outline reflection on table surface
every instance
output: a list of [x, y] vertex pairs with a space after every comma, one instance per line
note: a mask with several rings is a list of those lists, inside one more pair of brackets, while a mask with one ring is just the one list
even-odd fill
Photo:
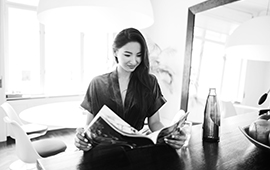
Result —
[[74, 101], [70, 102], [60, 102], [41, 105], [29, 108], [22, 111], [19, 116], [25, 121], [33, 123], [37, 123], [46, 125], [51, 126], [62, 127], [73, 128], [80, 127], [84, 126], [86, 119], [86, 114], [83, 114], [83, 110], [80, 107], [80, 102]]
[[[216, 143], [202, 142], [202, 124], [196, 125], [192, 127], [192, 134], [189, 145], [187, 149], [176, 152], [166, 146], [156, 146], [145, 148], [130, 150], [124, 154], [120, 151], [116, 149], [115, 153], [102, 155], [99, 159], [90, 153], [84, 153], [81, 151], [62, 154], [52, 158], [48, 158], [39, 160], [40, 165], [42, 165], [44, 169], [49, 170], [57, 169], [58, 170], [64, 169], [77, 170], [83, 170], [95, 166], [93, 169], [102, 169], [110, 166], [116, 169], [145, 169], [149, 170], [153, 169], [172, 170], [239, 170], [262, 170], [270, 169], [270, 165], [269, 161], [270, 153], [269, 151], [262, 150], [253, 145], [240, 131], [238, 127], [246, 127], [257, 118], [258, 114], [256, 111], [251, 113], [243, 114], [223, 119], [222, 118], [220, 132], [220, 142]], [[104, 156], [106, 155], [111, 155], [108, 157]], [[123, 162], [125, 158], [127, 162]]]

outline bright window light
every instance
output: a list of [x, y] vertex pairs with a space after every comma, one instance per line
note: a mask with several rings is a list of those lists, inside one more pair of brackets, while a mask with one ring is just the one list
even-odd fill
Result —
[[25, 9], [8, 8], [8, 41], [8, 45], [7, 70], [7, 89], [8, 93], [19, 93], [23, 92], [26, 94], [33, 93], [35, 94], [40, 92], [40, 61], [39, 29], [39, 24], [35, 17], [36, 13], [35, 11], [23, 10]]
[[85, 33], [77, 31], [72, 31], [43, 25], [38, 22], [35, 8], [29, 8], [19, 4], [15, 5], [6, 5], [8, 14], [6, 19], [8, 24], [6, 28], [8, 35], [6, 36], [7, 42], [7, 54], [5, 62], [6, 92], [8, 98], [19, 97], [27, 97], [78, 95], [84, 94], [92, 78], [100, 74], [107, 72], [112, 69], [114, 62], [112, 55], [112, 45], [113, 33], [99, 32], [89, 32]]
[[225, 41], [228, 36], [224, 34], [195, 27], [195, 35], [193, 43], [192, 60], [191, 74], [190, 81], [190, 90], [189, 92], [192, 97], [196, 96], [197, 98], [204, 99], [206, 98], [208, 94], [209, 88], [213, 87], [217, 89], [218, 95], [220, 100], [241, 102], [243, 99], [243, 93], [244, 89], [243, 82], [245, 81], [246, 69], [246, 62], [240, 59], [233, 59], [226, 56], [225, 51]]

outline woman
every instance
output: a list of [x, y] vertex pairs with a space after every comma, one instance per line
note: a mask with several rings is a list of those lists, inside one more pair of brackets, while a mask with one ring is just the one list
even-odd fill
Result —
[[[164, 126], [160, 121], [158, 110], [164, 105], [166, 101], [162, 94], [157, 80], [154, 75], [149, 74], [149, 66], [148, 49], [143, 35], [137, 30], [133, 28], [127, 28], [129, 29], [122, 30], [116, 37], [113, 44], [113, 52], [117, 65], [116, 70], [96, 77], [91, 81], [81, 106], [89, 112], [86, 124], [89, 124], [94, 117], [96, 115], [103, 105], [107, 105], [110, 109], [116, 113], [129, 124], [139, 130], [143, 128], [145, 120], [147, 117], [149, 127], [152, 132], [160, 129]], [[75, 146], [80, 149], [86, 151], [90, 150], [92, 148], [91, 141], [88, 141], [82, 134], [83, 128], [78, 128], [75, 140]], [[182, 135], [175, 135], [164, 141], [169, 145], [176, 149], [181, 148], [186, 137]]]

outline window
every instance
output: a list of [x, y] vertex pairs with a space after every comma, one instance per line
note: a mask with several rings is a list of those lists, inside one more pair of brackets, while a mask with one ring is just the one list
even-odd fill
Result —
[[75, 32], [55, 31], [53, 29], [49, 29], [45, 28], [45, 65], [44, 94], [49, 95], [56, 95], [75, 94], [79, 94], [82, 90], [80, 87], [81, 80], [80, 68], [81, 55], [80, 48], [81, 42], [80, 40], [81, 36], [79, 32]]
[[36, 19], [36, 11], [25, 9], [21, 9], [9, 7], [7, 11], [8, 19], [8, 26], [7, 24], [8, 32], [8, 51], [6, 59], [6, 79], [7, 85], [6, 91], [13, 94], [22, 93], [26, 94], [33, 93], [39, 93], [40, 89], [40, 48], [39, 41], [40, 37], [39, 32], [39, 24]]
[[243, 98], [243, 94], [244, 90], [243, 84], [245, 79], [246, 66], [246, 62], [240, 58], [234, 59], [227, 57], [225, 53], [225, 44], [227, 36], [226, 34], [220, 33], [197, 27], [195, 27], [192, 60], [190, 86], [190, 96], [195, 96], [202, 99], [206, 98], [208, 94], [209, 88], [213, 87], [217, 89], [217, 92], [221, 100], [226, 100], [236, 102], [241, 102]]
[[217, 91], [219, 91], [221, 86], [222, 80], [222, 76], [224, 60], [223, 58], [224, 50], [224, 46], [213, 42], [207, 42], [207, 41], [204, 43], [201, 62], [200, 67], [200, 76], [198, 79], [198, 85], [199, 83], [198, 90], [198, 95], [201, 96], [207, 96], [208, 92], [209, 87], [213, 87], [217, 88]]
[[47, 96], [56, 96], [84, 94], [91, 79], [95, 76], [110, 70], [114, 63], [111, 50], [112, 34], [100, 32], [85, 33], [62, 30], [40, 24], [37, 19], [36, 8], [38, 1], [34, 0], [11, 0], [7, 2], [6, 10], [7, 14], [6, 19], [8, 24], [5, 29], [8, 33], [7, 38], [7, 46], [8, 48], [5, 62], [6, 86], [6, 93], [9, 98], [16, 96], [24, 97]]

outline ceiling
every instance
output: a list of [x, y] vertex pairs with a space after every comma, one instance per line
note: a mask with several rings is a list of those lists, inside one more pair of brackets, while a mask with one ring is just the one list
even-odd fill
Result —
[[195, 19], [196, 25], [202, 27], [214, 30], [219, 30], [224, 33], [229, 34], [238, 26], [242, 23], [254, 17], [256, 17], [264, 15], [270, 15], [270, 9], [268, 13], [268, 11], [270, 0], [242, 0], [220, 7], [216, 8], [197, 14]]

